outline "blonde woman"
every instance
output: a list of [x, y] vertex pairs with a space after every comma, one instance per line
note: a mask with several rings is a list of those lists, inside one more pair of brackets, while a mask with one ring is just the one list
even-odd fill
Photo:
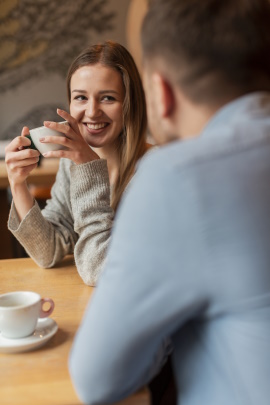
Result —
[[42, 142], [58, 143], [65, 146], [66, 150], [48, 152], [43, 156], [61, 158], [56, 180], [51, 191], [51, 199], [47, 201], [46, 207], [41, 211], [28, 189], [27, 178], [32, 170], [37, 166], [40, 152], [30, 149], [23, 149], [31, 142], [25, 137], [30, 131], [24, 126], [21, 136], [15, 138], [6, 149], [6, 163], [13, 200], [8, 225], [9, 229], [40, 267], [47, 268], [55, 266], [65, 255], [73, 253], [78, 271], [84, 282], [89, 285], [95, 285], [102, 269], [108, 245], [115, 212], [125, 189], [134, 174], [136, 164], [149, 147], [146, 142], [146, 109], [144, 93], [140, 77], [133, 59], [127, 50], [120, 44], [108, 41], [91, 47], [80, 54], [71, 65], [67, 77], [67, 85], [70, 113], [58, 109], [58, 114], [69, 123], [69, 127], [53, 122], [43, 122], [46, 127], [62, 131], [67, 137], [45, 137]]

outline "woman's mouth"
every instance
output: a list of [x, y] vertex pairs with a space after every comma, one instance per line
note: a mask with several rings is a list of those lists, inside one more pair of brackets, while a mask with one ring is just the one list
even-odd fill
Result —
[[86, 128], [87, 132], [92, 135], [97, 135], [102, 134], [105, 129], [110, 125], [108, 122], [104, 122], [94, 123], [84, 122], [86, 123], [83, 123]]
[[97, 130], [102, 129], [109, 125], [108, 123], [86, 123], [85, 125], [91, 130]]

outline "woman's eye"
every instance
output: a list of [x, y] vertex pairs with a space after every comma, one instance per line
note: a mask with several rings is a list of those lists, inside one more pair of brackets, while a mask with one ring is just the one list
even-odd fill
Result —
[[115, 98], [111, 96], [104, 96], [102, 99], [102, 101], [108, 102], [112, 102], [115, 101]]
[[74, 99], [80, 101], [86, 100], [86, 97], [83, 95], [79, 95], [74, 98]]

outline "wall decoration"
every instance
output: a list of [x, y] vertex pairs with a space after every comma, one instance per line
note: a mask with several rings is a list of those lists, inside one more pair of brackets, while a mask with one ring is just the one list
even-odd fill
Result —
[[113, 29], [114, 12], [106, 12], [105, 6], [109, 2], [105, 0], [59, 0], [55, 1], [41, 0], [6, 0], [0, 2], [0, 93], [12, 88], [33, 77], [39, 77], [50, 72], [56, 72], [65, 77], [70, 62], [82, 49], [82, 44], [87, 44], [90, 31], [102, 32]]
[[65, 78], [70, 63], [83, 49], [92, 44], [109, 39], [115, 40], [125, 45], [125, 21], [129, 0], [0, 0], [0, 140], [11, 139], [20, 134], [22, 128], [25, 124], [30, 128], [41, 126], [44, 120], [62, 120], [56, 113], [56, 107], [68, 109], [66, 98]]

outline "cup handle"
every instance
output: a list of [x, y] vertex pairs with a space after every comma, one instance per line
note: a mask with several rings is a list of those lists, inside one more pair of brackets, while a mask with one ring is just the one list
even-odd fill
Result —
[[[53, 312], [54, 308], [55, 305], [53, 300], [50, 298], [42, 298], [41, 301], [41, 308], [39, 316], [40, 318], [44, 318], [50, 316], [51, 313]], [[45, 302], [46, 303], [49, 302], [50, 304], [50, 308], [46, 311], [43, 310], [43, 306]]]

